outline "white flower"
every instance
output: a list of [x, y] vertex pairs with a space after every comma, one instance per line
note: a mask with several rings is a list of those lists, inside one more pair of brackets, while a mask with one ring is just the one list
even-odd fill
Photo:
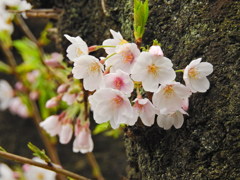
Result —
[[[77, 153], [78, 152], [80, 151], [82, 153], [92, 152], [94, 144], [93, 146], [93, 142], [91, 134], [91, 130], [90, 132], [89, 127], [77, 127], [75, 133], [76, 131], [76, 136], [74, 141], [73, 144], [73, 152]], [[76, 126], [78, 126], [77, 124]]]
[[12, 88], [7, 81], [3, 80], [0, 80], [0, 110], [4, 110], [8, 108], [11, 100], [13, 97], [13, 90]]
[[186, 84], [186, 86], [190, 88], [193, 93], [198, 92], [205, 92], [209, 89], [210, 85], [210, 84], [206, 76], [210, 75], [213, 71], [213, 65], [207, 62], [201, 62], [202, 59], [200, 58], [195, 60], [194, 60], [184, 69], [184, 73], [183, 78]]
[[129, 95], [130, 95], [134, 88], [134, 84], [130, 77], [129, 78], [129, 74], [124, 72], [120, 70], [118, 70], [114, 73], [110, 73], [105, 75], [104, 78], [104, 84], [106, 88], [111, 88], [119, 90]]
[[166, 130], [170, 129], [173, 126], [177, 129], [181, 128], [183, 124], [184, 120], [183, 114], [188, 114], [185, 111], [181, 110], [179, 111], [177, 111], [171, 114], [159, 114], [157, 120], [157, 122], [158, 126], [164, 128]]
[[[113, 39], [107, 39], [104, 41], [103, 42], [103, 46], [114, 46], [121, 45], [127, 43], [127, 41], [123, 39], [122, 34], [121, 36], [120, 32], [115, 32], [114, 30], [110, 29], [110, 31], [113, 37]], [[106, 47], [104, 48], [107, 54], [109, 55], [115, 53], [115, 51], [116, 47]]]
[[72, 71], [74, 78], [79, 79], [83, 79], [83, 85], [86, 90], [92, 91], [97, 89], [101, 87], [100, 86], [102, 82], [103, 76], [103, 65], [100, 63], [98, 59], [93, 56], [87, 55], [82, 55], [82, 56], [76, 59], [75, 60], [74, 66]]
[[[26, 169], [25, 167], [24, 175], [26, 179], [27, 180], [55, 180], [56, 178], [56, 173], [52, 171], [47, 170], [42, 168], [31, 165], [27, 165], [29, 166]], [[34, 161], [41, 163], [45, 163], [44, 161], [37, 157], [33, 158]]]
[[171, 82], [173, 83], [163, 84], [162, 84], [159, 88], [153, 95], [152, 99], [153, 103], [157, 108], [160, 112], [162, 114], [167, 114], [175, 112], [181, 109], [182, 109], [183, 101], [183, 100], [187, 98], [191, 95], [191, 91], [186, 87], [178, 82]]
[[131, 105], [126, 95], [117, 90], [113, 89], [105, 88], [107, 89], [100, 89], [96, 91], [93, 95], [89, 96], [89, 101], [91, 105], [91, 110], [92, 108], [95, 121], [100, 124], [105, 122], [110, 121], [111, 127], [115, 129], [118, 128], [121, 123], [129, 124], [131, 121], [133, 117], [133, 110]]
[[9, 109], [11, 112], [12, 113], [17, 115], [23, 118], [27, 118], [29, 117], [29, 113], [28, 109], [25, 104], [23, 104], [21, 99], [19, 97], [15, 97], [11, 99], [9, 103]]
[[65, 123], [61, 125], [61, 129], [58, 135], [59, 135], [59, 140], [61, 144], [66, 144], [71, 140], [73, 133], [73, 127], [71, 123]]
[[61, 129], [61, 124], [59, 118], [59, 116], [55, 115], [51, 115], [53, 116], [50, 116], [40, 123], [40, 126], [48, 133], [52, 136], [54, 136], [58, 134], [59, 134], [59, 133]]
[[75, 59], [83, 55], [88, 55], [89, 51], [88, 53], [88, 47], [85, 41], [81, 40], [83, 39], [78, 36], [76, 37], [72, 37], [66, 34], [64, 35], [72, 44], [69, 46], [68, 47], [66, 51], [67, 51], [67, 56], [71, 61], [75, 61]]
[[116, 70], [120, 69], [125, 72], [130, 73], [132, 68], [136, 61], [136, 58], [139, 56], [140, 52], [136, 44], [132, 43], [125, 43], [127, 44], [119, 45], [116, 48], [116, 54], [108, 58], [105, 62], [105, 63], [107, 67], [111, 67], [110, 71], [112, 72], [116, 72]]
[[152, 55], [151, 53], [147, 52], [142, 52], [138, 58], [131, 72], [131, 76], [133, 80], [137, 81], [141, 81], [143, 86], [144, 90], [152, 92], [156, 91], [158, 88], [159, 84], [167, 83], [172, 81], [176, 78], [176, 74], [172, 67], [173, 65], [170, 59], [166, 58], [167, 57]]
[[0, 163], [0, 180], [15, 180], [14, 175], [14, 173], [6, 164]]
[[20, 1], [20, 3], [18, 5], [18, 9], [19, 11], [23, 11], [28, 10], [32, 8], [32, 5], [26, 1], [24, 0]]
[[[134, 103], [133, 108], [135, 116], [135, 122], [137, 121], [138, 117], [140, 117], [144, 125], [149, 126], [153, 125], [154, 123], [155, 115], [157, 114], [157, 110], [156, 109], [150, 101], [146, 98], [142, 99], [137, 98], [134, 100], [135, 104]], [[134, 124], [129, 124], [132, 125]]]

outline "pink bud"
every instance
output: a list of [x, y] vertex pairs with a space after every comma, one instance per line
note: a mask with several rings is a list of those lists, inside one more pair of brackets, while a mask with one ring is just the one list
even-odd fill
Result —
[[51, 99], [47, 101], [45, 106], [47, 107], [45, 108], [51, 108], [56, 107], [59, 103], [59, 101], [57, 97], [55, 97], [51, 98]]
[[57, 92], [57, 93], [61, 94], [59, 93], [65, 93], [68, 89], [69, 85], [65, 83], [66, 84], [62, 84], [58, 87]]
[[24, 91], [25, 89], [24, 85], [20, 82], [18, 82], [20, 81], [16, 82], [15, 87], [18, 91]]
[[66, 144], [71, 140], [73, 133], [73, 128], [71, 123], [66, 123], [68, 124], [63, 124], [61, 128], [61, 130], [59, 134], [59, 140], [61, 144]]
[[98, 50], [98, 47], [95, 45], [88, 47], [88, 51], [91, 52]]
[[31, 91], [29, 95], [32, 100], [37, 100], [39, 96], [39, 92], [37, 91], [32, 91], [32, 93]]
[[182, 103], [182, 109], [185, 111], [187, 111], [189, 107], [189, 99], [187, 98], [185, 98]]
[[163, 52], [160, 46], [158, 46], [154, 45], [150, 47], [149, 51], [152, 55], [159, 56], [163, 56]]

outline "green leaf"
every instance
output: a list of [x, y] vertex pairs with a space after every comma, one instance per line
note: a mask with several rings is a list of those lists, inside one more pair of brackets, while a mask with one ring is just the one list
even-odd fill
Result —
[[30, 142], [29, 141], [28, 145], [27, 145], [30, 150], [33, 151], [33, 155], [37, 157], [38, 157], [43, 160], [47, 163], [51, 163], [51, 162], [50, 158], [46, 155], [45, 150], [40, 150], [38, 147], [34, 145]]
[[10, 66], [6, 64], [1, 61], [0, 62], [0, 72], [1, 72], [5, 73], [10, 74], [12, 71]]
[[7, 152], [4, 148], [0, 146], [0, 151]]
[[11, 47], [12, 41], [10, 33], [7, 31], [0, 31], [0, 40], [1, 42], [0, 43], [7, 47]]
[[107, 122], [97, 125], [96, 126], [93, 132], [94, 135], [101, 133], [110, 129], [110, 127], [109, 122]]
[[148, 0], [146, 0], [143, 2], [140, 0], [134, 0], [134, 32], [135, 40], [141, 39], [145, 31], [145, 26], [147, 22], [149, 14]]
[[18, 51], [22, 57], [23, 61], [28, 64], [41, 64], [40, 57], [40, 53], [38, 47], [33, 42], [26, 38], [24, 38], [20, 40], [15, 40], [13, 41], [13, 45]]
[[46, 45], [50, 43], [51, 42], [48, 38], [47, 36], [48, 34], [48, 30], [53, 27], [53, 25], [50, 21], [49, 24], [48, 22], [44, 29], [41, 33], [39, 40], [38, 40], [41, 45]]

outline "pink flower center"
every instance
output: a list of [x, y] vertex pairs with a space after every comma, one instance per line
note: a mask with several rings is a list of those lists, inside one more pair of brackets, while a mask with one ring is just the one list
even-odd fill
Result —
[[134, 55], [129, 51], [130, 52], [124, 52], [123, 55], [123, 62], [126, 63], [130, 63], [131, 64], [132, 63], [134, 59]]
[[119, 77], [116, 77], [114, 81], [114, 85], [116, 89], [120, 90], [121, 88], [124, 84], [123, 80]]
[[138, 101], [136, 101], [135, 105], [134, 103], [134, 107], [135, 107], [139, 110], [141, 111], [144, 106], [144, 105], [138, 103]]
[[120, 106], [123, 102], [124, 101], [123, 98], [117, 95], [117, 96], [112, 99], [115, 105]]
[[199, 77], [197, 77], [199, 73], [196, 69], [197, 68], [190, 68], [188, 74], [191, 78], [197, 79]]

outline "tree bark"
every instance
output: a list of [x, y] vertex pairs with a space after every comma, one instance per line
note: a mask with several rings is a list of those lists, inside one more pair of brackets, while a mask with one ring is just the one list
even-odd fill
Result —
[[[214, 65], [214, 72], [209, 78], [212, 87], [205, 93], [194, 94], [190, 99], [189, 117], [185, 117], [184, 126], [180, 130], [173, 129], [166, 131], [155, 125], [149, 128], [136, 125], [126, 129], [125, 138], [126, 151], [129, 163], [128, 174], [128, 179], [142, 179], [146, 180], [167, 179], [235, 179], [240, 178], [240, 169], [239, 165], [240, 157], [240, 123], [239, 119], [240, 111], [240, 86], [239, 82], [240, 62], [239, 58], [240, 42], [239, 26], [240, 18], [240, 2], [236, 0], [186, 0], [182, 1], [170, 0], [149, 0], [150, 8], [150, 17], [146, 27], [146, 31], [143, 41], [143, 45], [151, 45], [154, 38], [159, 41], [166, 57], [171, 58], [176, 69], [184, 68], [192, 60], [200, 57]], [[133, 2], [126, 0], [106, 0], [106, 6], [110, 16], [106, 16], [103, 12], [100, 1], [91, 0], [87, 1], [65, 0], [60, 5], [55, 2], [55, 6], [61, 6], [65, 11], [59, 22], [60, 38], [63, 34], [80, 35], [89, 45], [100, 44], [105, 39], [110, 37], [109, 30], [110, 28], [121, 32], [124, 38], [128, 40], [133, 40], [132, 30], [133, 16]], [[65, 50], [68, 43], [66, 39], [62, 39], [62, 45]]]

